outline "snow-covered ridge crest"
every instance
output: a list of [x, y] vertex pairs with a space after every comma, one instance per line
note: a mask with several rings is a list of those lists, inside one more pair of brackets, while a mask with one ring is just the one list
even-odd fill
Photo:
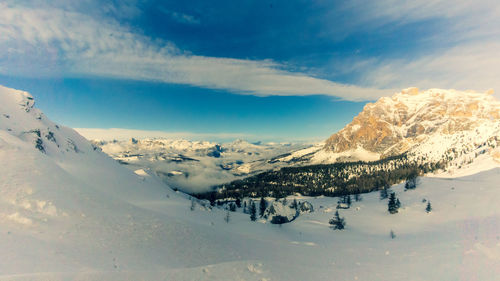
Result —
[[[8, 201], [10, 205], [21, 206], [25, 209], [18, 210], [20, 215], [9, 216], [14, 219], [22, 215], [22, 211], [39, 209], [49, 214], [59, 214], [59, 211], [52, 211], [52, 206], [58, 210], [60, 206], [67, 205], [67, 203], [55, 202], [51, 195], [46, 197], [30, 199], [31, 195], [38, 192], [49, 193], [58, 193], [60, 188], [69, 188], [68, 186], [78, 186], [84, 190], [96, 188], [98, 192], [111, 193], [121, 190], [116, 194], [126, 196], [125, 201], [141, 198], [145, 195], [136, 187], [137, 183], [143, 186], [142, 179], [130, 171], [122, 167], [74, 130], [54, 123], [35, 107], [35, 101], [29, 93], [0, 86], [0, 163], [4, 170], [2, 175], [6, 178], [10, 170], [17, 177], [22, 177], [24, 182], [33, 182], [32, 186], [18, 189], [7, 181], [3, 188], [0, 182], [0, 197]], [[169, 188], [159, 183], [154, 186], [161, 195]], [[81, 204], [68, 204], [72, 207], [62, 209], [67, 211]], [[70, 188], [71, 192], [81, 192]], [[25, 216], [34, 222], [33, 217]], [[121, 182], [121, 184], [111, 184], [114, 182]], [[22, 169], [23, 173], [19, 173], [18, 169]], [[135, 198], [127, 197], [134, 194]], [[24, 201], [18, 201], [22, 197]], [[0, 217], [2, 216], [0, 207]]]
[[57, 125], [45, 117], [45, 115], [38, 109], [34, 107], [36, 101], [28, 92], [7, 88], [0, 85], [0, 130], [4, 130], [9, 134], [25, 142], [32, 143], [33, 147], [46, 154], [53, 156], [70, 152], [75, 153], [90, 151], [95, 150], [90, 143], [72, 129]]
[[[361, 148], [367, 151], [377, 153], [382, 157], [400, 154], [439, 136], [446, 138], [464, 132], [472, 132], [480, 127], [490, 128], [489, 132], [480, 131], [494, 136], [498, 133], [496, 129], [500, 121], [500, 102], [491, 95], [491, 90], [486, 93], [467, 91], [432, 89], [420, 91], [416, 88], [409, 88], [390, 97], [383, 97], [374, 103], [370, 103], [365, 106], [362, 112], [340, 131], [334, 134], [325, 142], [324, 150], [328, 152], [340, 153]], [[484, 136], [477, 135], [479, 141]]]
[[2, 94], [7, 93], [11, 93], [9, 94], [5, 94], [5, 98], [3, 96], [4, 106], [8, 104], [9, 102], [13, 103], [17, 103], [19, 105], [27, 111], [28, 111], [33, 107], [35, 103], [33, 97], [29, 93], [24, 91], [11, 89], [0, 85], [0, 91]]

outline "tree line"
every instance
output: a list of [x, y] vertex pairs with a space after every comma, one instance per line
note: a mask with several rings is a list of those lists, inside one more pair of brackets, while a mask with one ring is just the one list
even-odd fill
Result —
[[214, 202], [221, 199], [250, 197], [252, 198], [265, 197], [281, 198], [298, 193], [307, 196], [318, 196], [323, 195], [332, 197], [371, 192], [395, 184], [402, 182], [408, 179], [440, 168], [444, 163], [417, 163], [408, 159], [407, 154], [404, 154], [372, 162], [347, 162], [297, 167], [285, 167], [278, 170], [263, 172], [259, 174], [213, 187], [213, 191], [194, 195], [200, 199], [206, 199]]

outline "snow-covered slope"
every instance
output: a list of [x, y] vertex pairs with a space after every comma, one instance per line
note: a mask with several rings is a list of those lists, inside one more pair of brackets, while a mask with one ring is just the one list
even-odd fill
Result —
[[0, 280], [175, 280], [212, 279], [217, 275], [223, 280], [231, 280], [235, 277], [258, 281], [262, 272], [261, 265], [248, 256], [254, 251], [246, 247], [236, 248], [233, 241], [254, 240], [259, 236], [243, 238], [233, 226], [223, 223], [224, 211], [189, 211], [190, 201], [183, 195], [173, 191], [154, 176], [140, 176], [128, 170], [93, 146], [85, 139], [71, 129], [54, 124], [35, 108], [33, 98], [26, 92], [0, 87], [0, 261]]
[[[340, 210], [347, 223], [345, 231], [333, 231], [327, 226], [337, 204], [337, 198], [319, 198], [288, 197], [288, 203], [295, 199], [312, 203], [315, 211], [301, 214], [293, 223], [280, 226], [268, 224], [263, 218], [253, 223], [241, 208], [230, 214], [229, 224], [224, 221], [226, 211], [206, 208], [195, 200], [192, 212], [190, 200], [181, 194], [171, 190], [153, 176], [133, 173], [97, 149], [71, 129], [56, 125], [34, 108], [31, 96], [20, 91], [0, 87], [0, 280], [333, 280], [497, 280], [500, 266], [500, 210], [497, 203], [500, 199], [500, 170], [496, 169], [458, 179], [423, 178], [417, 189], [405, 193], [400, 185], [393, 188], [402, 204], [401, 212], [392, 216], [387, 211], [387, 201], [378, 199], [378, 193], [363, 194], [363, 201], [355, 202], [349, 210]], [[433, 211], [426, 214], [424, 199], [432, 201]], [[388, 235], [392, 229], [397, 236], [393, 239]]]

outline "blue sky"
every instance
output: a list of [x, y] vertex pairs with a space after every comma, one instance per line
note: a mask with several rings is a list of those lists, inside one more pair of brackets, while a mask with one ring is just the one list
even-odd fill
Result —
[[472, 89], [482, 91], [499, 86], [498, 73], [500, 39], [500, 6], [494, 1], [480, 1], [470, 4], [466, 1], [423, 0], [409, 1], [384, 0], [376, 1], [123, 1], [7, 1], [0, 4], [0, 84], [29, 91], [37, 98], [38, 106], [54, 121], [76, 128], [118, 128], [188, 133], [210, 139], [226, 139], [239, 136], [253, 140], [293, 140], [322, 139], [341, 128], [361, 110], [365, 103], [407, 87]]

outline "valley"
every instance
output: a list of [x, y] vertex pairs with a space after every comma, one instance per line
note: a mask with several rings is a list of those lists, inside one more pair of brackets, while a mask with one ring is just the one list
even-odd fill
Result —
[[[350, 167], [339, 171], [349, 178], [358, 173], [370, 179], [376, 171], [396, 171], [387, 168], [407, 163], [413, 158], [396, 156], [373, 162], [351, 162], [312, 166], [272, 168], [273, 162], [302, 152], [287, 152], [290, 145], [277, 145], [277, 151], [265, 152], [270, 146], [244, 143], [244, 149], [232, 149], [223, 145], [159, 140], [126, 142], [131, 147], [142, 143], [141, 151], [122, 152], [123, 143], [88, 141], [73, 130], [50, 121], [34, 105], [33, 98], [26, 92], [0, 87], [0, 144], [1, 182], [0, 219], [2, 228], [0, 235], [0, 280], [304, 280], [308, 279], [323, 280], [399, 280], [410, 276], [415, 280], [449, 280], [466, 279], [495, 280], [498, 275], [500, 251], [498, 236], [500, 214], [498, 208], [500, 171], [494, 159], [495, 142], [458, 150], [445, 166], [429, 170], [427, 176], [420, 177], [416, 188], [409, 190], [404, 187], [404, 175], [384, 183], [387, 193], [394, 193], [401, 205], [395, 215], [388, 212], [388, 198], [382, 198], [375, 185], [356, 197], [347, 207], [339, 203], [348, 193], [310, 196], [293, 191], [276, 197], [274, 193], [262, 194], [241, 194], [241, 206], [229, 211], [230, 200], [211, 206], [209, 200], [199, 200], [169, 187], [154, 171], [154, 161], [199, 163], [219, 150], [222, 158], [226, 152], [235, 160], [243, 154], [269, 160], [261, 162], [275, 170], [260, 175], [289, 171], [289, 176], [309, 175], [309, 185], [322, 175], [334, 175], [326, 183], [339, 177], [331, 169]], [[345, 230], [334, 230], [329, 223], [337, 210], [345, 222]], [[249, 205], [259, 205], [260, 196], [266, 203], [263, 217], [257, 211], [252, 222]], [[293, 222], [280, 224], [271, 223], [273, 216], [287, 214]], [[103, 152], [116, 145], [118, 158], [113, 159]], [[274, 183], [273, 192], [287, 184], [265, 179], [264, 184]], [[164, 148], [169, 142], [187, 149], [183, 151]], [[300, 206], [300, 215], [294, 215], [293, 201]], [[160, 146], [152, 154], [148, 146]], [[450, 172], [468, 175], [464, 177], [456, 177]], [[481, 139], [492, 140], [488, 134]]]

